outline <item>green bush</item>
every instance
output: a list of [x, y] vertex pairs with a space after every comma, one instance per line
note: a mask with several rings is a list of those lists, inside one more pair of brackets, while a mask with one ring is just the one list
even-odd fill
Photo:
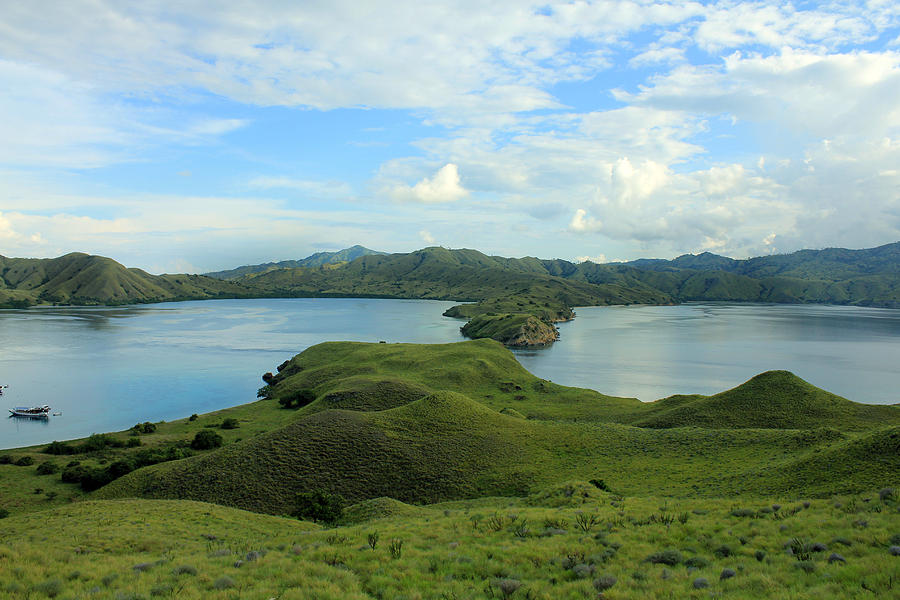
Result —
[[235, 418], [227, 418], [223, 420], [221, 426], [220, 424], [221, 429], [232, 430], [230, 429], [235, 429], [239, 427], [239, 421]]
[[670, 566], [675, 566], [681, 563], [683, 559], [681, 553], [676, 550], [668, 549], [660, 552], [657, 552], [647, 557], [646, 561], [656, 564], [664, 564]]
[[53, 441], [41, 452], [54, 455], [69, 455], [77, 453], [76, 449], [65, 442]]
[[8, 510], [4, 508], [0, 508], [0, 520], [9, 516], [9, 512]]
[[343, 498], [339, 495], [327, 493], [320, 491], [298, 493], [295, 500], [295, 509], [291, 514], [296, 517], [323, 523], [334, 523], [342, 517], [345, 503]]
[[30, 456], [23, 456], [15, 462], [15, 465], [20, 466], [30, 466], [34, 463], [34, 459]]
[[57, 473], [60, 470], [58, 465], [54, 463], [47, 461], [49, 462], [44, 462], [38, 465], [36, 471], [38, 475], [48, 475]]
[[145, 434], [154, 433], [157, 429], [156, 424], [149, 422], [145, 422], [133, 425], [130, 430], [136, 434]]
[[279, 404], [284, 408], [300, 408], [309, 404], [316, 399], [316, 395], [312, 390], [304, 389], [283, 396], [278, 399]]
[[223, 442], [223, 438], [218, 434], [213, 431], [207, 430], [202, 430], [195, 435], [194, 439], [190, 442], [190, 447], [195, 450], [204, 450], [216, 448], [221, 446]]

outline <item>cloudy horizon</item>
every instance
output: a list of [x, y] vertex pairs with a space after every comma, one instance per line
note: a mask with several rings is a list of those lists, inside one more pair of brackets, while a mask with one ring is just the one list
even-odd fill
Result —
[[0, 255], [49, 257], [82, 250], [155, 272], [206, 272], [360, 245], [387, 252], [404, 252], [431, 245], [474, 248], [492, 255], [615, 261], [709, 251], [737, 258], [823, 247], [869, 248], [900, 240], [900, 6], [894, 2], [658, 2], [627, 0], [558, 3], [282, 2], [177, 3], [72, 0], [9, 4], [0, 23], [0, 135]]

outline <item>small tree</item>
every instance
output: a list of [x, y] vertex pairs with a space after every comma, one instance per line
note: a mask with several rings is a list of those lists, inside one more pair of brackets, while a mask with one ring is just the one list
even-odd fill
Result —
[[319, 491], [297, 493], [295, 504], [295, 508], [291, 515], [303, 519], [307, 519], [315, 522], [334, 523], [342, 517], [345, 501], [340, 495], [327, 493]]
[[235, 418], [227, 418], [223, 420], [221, 426], [220, 424], [221, 429], [227, 429], [225, 430], [235, 429], [239, 427], [239, 421]]
[[193, 450], [205, 450], [220, 447], [223, 442], [223, 438], [215, 432], [207, 429], [205, 429], [198, 432], [195, 436], [190, 445]]

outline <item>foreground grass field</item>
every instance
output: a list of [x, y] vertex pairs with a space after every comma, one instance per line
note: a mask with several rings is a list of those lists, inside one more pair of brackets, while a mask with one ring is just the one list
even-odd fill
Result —
[[[819, 389], [785, 371], [768, 372], [714, 396], [675, 396], [650, 404], [557, 385], [529, 374], [498, 342], [481, 340], [442, 345], [327, 343], [310, 348], [265, 376], [259, 402], [168, 423], [142, 423], [125, 432], [0, 452], [0, 556], [0, 598], [374, 598], [385, 599], [542, 598], [896, 598], [900, 584], [900, 407], [861, 405]], [[338, 494], [352, 504], [333, 528], [292, 519], [300, 493]]]
[[895, 499], [874, 494], [818, 500], [677, 500], [653, 497], [625, 497], [602, 492], [587, 483], [572, 482], [525, 498], [492, 498], [415, 507], [375, 499], [347, 511], [358, 520], [335, 528], [322, 528], [293, 519], [260, 515], [197, 502], [133, 500], [86, 502], [0, 522], [0, 595], [12, 598], [40, 598], [333, 599], [478, 599], [487, 598], [580, 599], [601, 597], [613, 599], [668, 598], [800, 599], [889, 598], [900, 592], [900, 556], [893, 555], [891, 546], [900, 543], [900, 515]]

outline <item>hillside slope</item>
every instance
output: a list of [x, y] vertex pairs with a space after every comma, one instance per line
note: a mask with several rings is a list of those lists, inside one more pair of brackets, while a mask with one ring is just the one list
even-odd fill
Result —
[[865, 429], [892, 422], [897, 423], [900, 413], [896, 407], [859, 404], [816, 387], [787, 371], [770, 371], [758, 375], [733, 389], [710, 396], [674, 396], [647, 404], [643, 416], [632, 422], [636, 426], [657, 428], [686, 427], [806, 429], [821, 427], [831, 427], [843, 429]]
[[218, 279], [236, 279], [249, 274], [264, 272], [277, 269], [307, 267], [317, 267], [329, 264], [348, 262], [365, 255], [383, 255], [388, 253], [368, 249], [358, 244], [342, 250], [331, 252], [317, 252], [303, 259], [272, 262], [253, 265], [246, 265], [232, 269], [206, 273], [204, 275]]
[[107, 305], [156, 302], [186, 299], [199, 299], [233, 297], [245, 297], [252, 294], [242, 285], [197, 275], [151, 275], [139, 269], [127, 268], [109, 258], [79, 253], [72, 253], [53, 259], [29, 259], [0, 257], [0, 306], [22, 307], [43, 303], [91, 305], [103, 304]]
[[[667, 411], [629, 399], [611, 398], [586, 390], [557, 386], [533, 377], [517, 365], [510, 352], [495, 342], [482, 340], [434, 346], [335, 342], [317, 345], [280, 366], [278, 376], [266, 375], [268, 402], [293, 398], [306, 403], [289, 423], [203, 454], [136, 470], [99, 490], [98, 497], [182, 498], [217, 502], [254, 511], [284, 514], [298, 491], [321, 490], [356, 501], [385, 496], [416, 503], [500, 495], [521, 495], [569, 480], [603, 479], [612, 489], [625, 494], [701, 495], [752, 494], [767, 488], [784, 493], [845, 493], [892, 483], [900, 466], [900, 456], [853, 451], [856, 471], [820, 469], [815, 482], [787, 476], [819, 453], [841, 455], [843, 445], [867, 447], [877, 428], [900, 423], [899, 407], [863, 407], [816, 389], [786, 372], [766, 373], [703, 404], [704, 397], [679, 397], [661, 403], [669, 411], [696, 403], [693, 427], [653, 428], [620, 424], [665, 417]], [[802, 413], [794, 420], [770, 421], [773, 405]], [[727, 421], [728, 403], [733, 402], [742, 421]]]

